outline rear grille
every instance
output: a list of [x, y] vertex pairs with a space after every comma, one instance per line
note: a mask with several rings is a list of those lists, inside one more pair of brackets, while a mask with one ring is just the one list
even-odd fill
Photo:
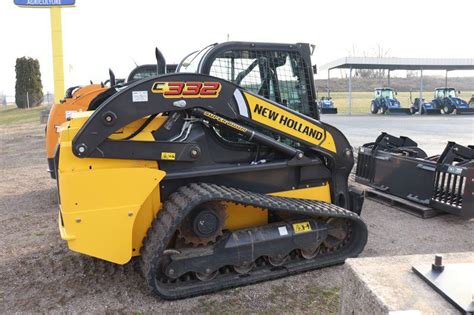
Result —
[[435, 177], [433, 200], [442, 203], [458, 208], [462, 208], [463, 198], [466, 182], [466, 177], [460, 175], [452, 174], [447, 172], [437, 171]]
[[374, 158], [370, 155], [365, 154], [359, 151], [357, 165], [356, 172], [356, 176], [370, 180], [371, 176], [371, 171], [373, 167], [374, 163]]

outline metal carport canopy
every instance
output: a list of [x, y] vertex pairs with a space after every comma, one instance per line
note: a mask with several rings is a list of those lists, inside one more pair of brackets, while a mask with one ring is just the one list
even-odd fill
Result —
[[474, 70], [474, 59], [466, 58], [459, 59], [445, 58], [388, 58], [366, 57], [344, 57], [320, 66], [320, 70], [345, 69], [377, 69], [400, 70], [451, 70]]
[[344, 57], [328, 63], [321, 66], [319, 69], [328, 71], [328, 79], [327, 87], [329, 92], [330, 70], [335, 69], [349, 69], [349, 82], [348, 86], [349, 92], [349, 96], [348, 100], [349, 104], [349, 114], [352, 114], [352, 69], [388, 69], [388, 86], [390, 86], [390, 71], [397, 70], [420, 70], [420, 99], [423, 99], [423, 70], [446, 70], [445, 84], [447, 87], [448, 75], [448, 71], [459, 70], [474, 70], [474, 59], [470, 58], [397, 58], [393, 57], [389, 58], [367, 57]]

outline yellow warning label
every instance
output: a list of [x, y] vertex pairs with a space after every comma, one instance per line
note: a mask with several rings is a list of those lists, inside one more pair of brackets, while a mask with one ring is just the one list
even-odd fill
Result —
[[307, 232], [312, 230], [311, 227], [310, 223], [307, 221], [304, 222], [296, 223], [292, 225], [293, 227], [293, 229], [296, 234], [299, 233]]
[[164, 160], [175, 160], [176, 156], [175, 158], [175, 153], [173, 152], [162, 152], [161, 155], [161, 159]]

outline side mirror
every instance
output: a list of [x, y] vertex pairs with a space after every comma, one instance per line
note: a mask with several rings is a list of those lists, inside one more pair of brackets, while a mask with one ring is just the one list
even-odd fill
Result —
[[398, 95], [397, 91], [395, 91], [395, 95]]
[[461, 94], [461, 91], [459, 90], [458, 89], [457, 94]]
[[317, 65], [313, 65], [312, 68], [313, 74], [317, 74]]

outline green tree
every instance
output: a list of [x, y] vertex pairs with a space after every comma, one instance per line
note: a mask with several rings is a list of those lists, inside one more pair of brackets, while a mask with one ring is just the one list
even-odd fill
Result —
[[41, 80], [40, 65], [38, 60], [28, 57], [23, 57], [21, 58], [17, 58], [15, 67], [16, 73], [15, 98], [16, 104], [18, 108], [34, 107], [40, 105], [43, 99], [43, 88]]

